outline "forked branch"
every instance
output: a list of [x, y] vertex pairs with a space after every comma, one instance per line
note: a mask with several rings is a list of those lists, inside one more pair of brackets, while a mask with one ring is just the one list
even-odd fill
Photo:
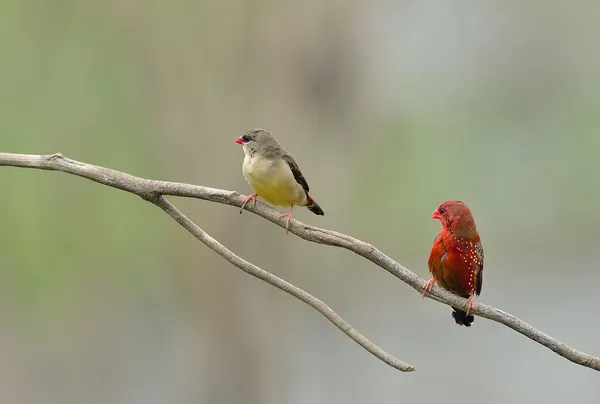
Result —
[[[48, 155], [27, 155], [0, 153], [0, 166], [8, 166], [32, 168], [65, 172], [86, 178], [99, 183], [123, 190], [137, 195], [159, 207], [164, 211], [200, 241], [235, 266], [247, 273], [269, 284], [278, 288], [304, 302], [319, 312], [348, 336], [365, 349], [379, 359], [390, 366], [404, 372], [415, 371], [414, 367], [399, 360], [385, 351], [361, 334], [323, 302], [305, 291], [241, 258], [228, 249], [212, 237], [165, 199], [163, 195], [178, 195], [176, 190], [180, 185], [186, 188], [187, 184], [168, 183], [143, 179], [121, 172], [68, 159], [60, 154]], [[163, 192], [159, 189], [161, 185], [169, 184], [170, 193]]]
[[[415, 368], [396, 359], [375, 345], [360, 334], [322, 302], [298, 288], [238, 257], [207, 234], [163, 198], [164, 195], [194, 198], [240, 207], [245, 197], [236, 192], [189, 184], [150, 180], [102, 167], [79, 162], [65, 157], [60, 154], [48, 155], [31, 155], [0, 153], [0, 166], [9, 166], [61, 171], [75, 175], [138, 195], [160, 207], [189, 231], [197, 238], [234, 265], [248, 273], [283, 290], [308, 304], [322, 314], [354, 340], [374, 355], [389, 365], [403, 371], [411, 371]], [[370, 244], [344, 234], [308, 225], [294, 219], [290, 224], [289, 231], [301, 238], [308, 241], [347, 249], [369, 260], [398, 278], [413, 288], [420, 294], [426, 281]], [[476, 303], [473, 307], [472, 314], [498, 322], [545, 346], [559, 355], [577, 364], [596, 370], [600, 370], [600, 358], [574, 349], [506, 312], [484, 304]], [[427, 297], [456, 308], [464, 308], [465, 300], [435, 285], [432, 291]], [[284, 228], [286, 220], [279, 220], [280, 213], [266, 204], [256, 203], [246, 209]]]

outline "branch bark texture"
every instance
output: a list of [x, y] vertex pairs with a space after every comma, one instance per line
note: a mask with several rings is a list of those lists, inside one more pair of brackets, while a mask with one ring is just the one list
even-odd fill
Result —
[[[175, 208], [164, 196], [173, 196], [193, 198], [240, 207], [245, 197], [237, 192], [189, 184], [145, 179], [118, 171], [69, 159], [59, 153], [51, 155], [37, 155], [0, 153], [0, 166], [8, 166], [60, 171], [83, 177], [92, 181], [135, 194], [156, 205], [162, 209], [198, 239], [238, 268], [294, 296], [317, 310], [351, 338], [378, 358], [393, 367], [402, 371], [411, 371], [415, 368], [400, 361], [384, 351], [359, 333], [321, 301], [304, 291], [242, 259], [222, 245]], [[307, 241], [325, 245], [344, 248], [365, 258], [400, 279], [421, 294], [425, 280], [397, 262], [370, 244], [344, 234], [308, 225], [294, 219], [290, 223], [289, 232]], [[491, 306], [476, 302], [471, 313], [502, 324], [548, 348], [557, 354], [579, 365], [600, 371], [600, 358], [574, 349], [510, 314]], [[263, 203], [255, 203], [245, 208], [285, 229], [285, 220], [280, 218], [280, 212]], [[436, 286], [426, 297], [456, 308], [463, 308], [466, 300]]]

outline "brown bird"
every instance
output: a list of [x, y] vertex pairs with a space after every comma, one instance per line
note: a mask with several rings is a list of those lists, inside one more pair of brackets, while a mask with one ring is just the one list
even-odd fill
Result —
[[469, 327], [474, 320], [474, 316], [469, 314], [472, 307], [475, 295], [480, 295], [482, 289], [483, 275], [484, 253], [479, 234], [476, 229], [474, 218], [469, 208], [462, 201], [450, 200], [441, 204], [433, 213], [431, 217], [440, 220], [442, 226], [442, 230], [435, 239], [431, 251], [428, 264], [432, 279], [426, 282], [423, 288], [423, 296], [430, 291], [436, 282], [444, 288], [460, 296], [468, 299], [466, 303], [466, 311], [455, 309], [452, 314], [457, 324]]

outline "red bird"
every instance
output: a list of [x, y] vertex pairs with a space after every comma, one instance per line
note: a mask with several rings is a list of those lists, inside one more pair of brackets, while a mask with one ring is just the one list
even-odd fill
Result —
[[429, 270], [433, 277], [423, 286], [423, 296], [430, 291], [436, 282], [444, 288], [460, 296], [468, 299], [466, 303], [466, 312], [455, 308], [452, 314], [457, 324], [469, 327], [474, 320], [474, 316], [468, 314], [472, 308], [475, 295], [480, 295], [482, 289], [484, 254], [483, 249], [473, 216], [469, 208], [462, 201], [450, 200], [441, 204], [433, 213], [431, 217], [440, 220], [443, 229], [436, 238], [433, 244], [428, 262]]

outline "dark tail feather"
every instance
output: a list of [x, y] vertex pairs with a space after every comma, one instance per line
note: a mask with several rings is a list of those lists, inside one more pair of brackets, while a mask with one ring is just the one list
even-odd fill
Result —
[[317, 215], [324, 215], [324, 212], [318, 204], [307, 194], [308, 203], [306, 206], [310, 211]]
[[463, 325], [469, 328], [474, 321], [474, 317], [473, 315], [469, 315], [464, 311], [456, 309], [455, 308], [452, 314], [452, 315], [457, 325]]

